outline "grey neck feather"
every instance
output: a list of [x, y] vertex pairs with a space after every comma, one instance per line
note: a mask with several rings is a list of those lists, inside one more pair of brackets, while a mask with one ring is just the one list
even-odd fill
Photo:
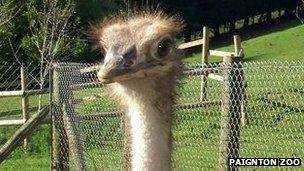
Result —
[[117, 97], [117, 94], [121, 103], [124, 107], [126, 111], [126, 142], [125, 140], [126, 160], [125, 167], [132, 168], [126, 170], [145, 170], [150, 171], [165, 170], [171, 170], [171, 148], [172, 144], [171, 140], [172, 110], [174, 100], [175, 76], [166, 75], [158, 78], [143, 79], [135, 81], [125, 82], [122, 84], [117, 84], [113, 86]]

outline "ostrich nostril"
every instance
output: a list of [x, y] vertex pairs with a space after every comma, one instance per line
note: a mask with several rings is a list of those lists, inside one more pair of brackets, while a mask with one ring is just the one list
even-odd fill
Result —
[[124, 64], [125, 67], [131, 67], [134, 63], [134, 61], [130, 60], [126, 60]]
[[121, 57], [119, 57], [116, 61], [116, 66], [120, 66], [124, 63], [124, 59]]
[[135, 45], [133, 46], [126, 51], [127, 52], [123, 55], [124, 61], [125, 59], [125, 64], [123, 64], [127, 67], [129, 67], [133, 65], [136, 59], [137, 51], [136, 52], [136, 47]]

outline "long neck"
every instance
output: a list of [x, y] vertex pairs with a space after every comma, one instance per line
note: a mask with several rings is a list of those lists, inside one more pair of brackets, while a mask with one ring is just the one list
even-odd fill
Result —
[[[127, 85], [117, 87], [121, 97], [121, 101], [126, 108], [126, 116], [128, 121], [129, 137], [126, 137], [129, 144], [131, 161], [130, 159], [131, 170], [136, 171], [166, 171], [171, 170], [171, 127], [172, 117], [173, 95], [174, 83], [170, 83], [170, 80], [162, 80], [162, 83], [153, 81], [151, 82], [136, 82], [136, 84]], [[131, 89], [125, 87], [133, 87]]]
[[168, 111], [162, 110], [157, 109], [153, 104], [148, 104], [141, 106], [136, 103], [131, 102], [127, 110], [127, 115], [130, 119], [131, 131], [131, 140], [132, 144], [131, 146], [132, 166], [132, 170], [137, 171], [145, 170], [150, 171], [166, 171], [171, 170], [171, 111], [168, 107]]

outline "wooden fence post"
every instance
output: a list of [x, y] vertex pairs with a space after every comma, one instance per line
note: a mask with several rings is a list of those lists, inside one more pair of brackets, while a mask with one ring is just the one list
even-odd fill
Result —
[[54, 126], [53, 132], [54, 138], [53, 140], [54, 144], [53, 151], [54, 151], [53, 155], [55, 163], [55, 169], [60, 170], [65, 170], [65, 171], [70, 169], [69, 160], [69, 151], [74, 156], [76, 164], [77, 170], [82, 171], [87, 170], [85, 161], [84, 156], [84, 152], [81, 139], [80, 138], [80, 134], [76, 126], [74, 121], [75, 117], [75, 113], [73, 105], [73, 93], [71, 87], [73, 83], [73, 78], [79, 78], [81, 73], [78, 67], [70, 66], [72, 67], [64, 66], [56, 66], [53, 75], [54, 99], [56, 110], [54, 113], [53, 122]]
[[64, 103], [63, 110], [63, 119], [69, 142], [69, 146], [72, 151], [72, 155], [73, 155], [75, 160], [76, 166], [77, 171], [85, 171], [87, 170], [86, 166], [86, 162], [85, 160], [83, 147], [81, 142], [80, 134], [76, 129], [74, 125], [74, 123], [72, 123], [74, 117], [69, 114], [70, 111], [71, 113], [71, 108], [69, 109], [66, 108], [68, 107]]
[[[25, 90], [26, 91], [28, 87], [27, 76], [27, 72], [24, 66], [21, 66], [20, 70], [21, 84], [21, 89], [23, 93], [22, 100], [22, 113], [23, 119], [25, 124], [29, 117], [29, 99], [27, 95], [25, 94]], [[24, 148], [26, 148], [28, 142], [27, 139], [24, 139]]]
[[239, 66], [240, 66], [238, 57], [229, 56], [224, 58], [224, 87], [222, 103], [221, 129], [220, 140], [220, 146], [219, 153], [220, 151], [219, 162], [219, 170], [237, 170], [237, 167], [227, 167], [228, 162], [228, 158], [237, 158], [239, 155], [239, 146], [240, 128], [241, 106], [241, 89], [240, 85], [242, 84], [240, 74]]
[[80, 135], [80, 131], [77, 126], [75, 122], [76, 115], [73, 104], [73, 92], [71, 88], [71, 84], [72, 85], [79, 82], [82, 82], [78, 79], [81, 78], [80, 68], [76, 66], [69, 66], [64, 70], [63, 75], [64, 86], [62, 86], [64, 94], [63, 95], [63, 104], [62, 108], [64, 125], [67, 135], [69, 146], [72, 156], [74, 156], [75, 161], [76, 165], [76, 170], [81, 171], [85, 171], [87, 170], [83, 146], [82, 142]]
[[[203, 28], [203, 36], [202, 53], [202, 66], [203, 68], [207, 66], [205, 65], [208, 65], [209, 49], [209, 28], [205, 26]], [[207, 95], [207, 83], [208, 73], [201, 75], [201, 82], [200, 101], [206, 101]]]
[[234, 45], [235, 53], [238, 54], [239, 54], [242, 48], [241, 45], [241, 39], [239, 35], [234, 35]]
[[52, 166], [52, 170], [61, 171], [61, 170], [68, 171], [69, 169], [69, 151], [68, 140], [66, 132], [64, 128], [63, 113], [61, 109], [62, 109], [64, 101], [64, 93], [66, 93], [63, 89], [63, 75], [61, 70], [62, 70], [58, 65], [54, 65], [53, 78], [53, 103], [52, 108], [53, 106], [52, 121], [52, 157], [53, 161]]
[[[242, 96], [241, 103], [241, 120], [242, 126], [246, 125], [247, 123], [247, 116], [245, 108], [246, 104], [246, 92], [244, 72], [243, 69], [240, 68], [240, 78], [242, 83], [241, 86], [241, 98]], [[239, 35], [235, 35], [234, 38], [234, 45], [235, 53], [237, 57], [242, 58], [240, 59], [241, 61], [244, 57], [242, 50], [243, 50], [241, 44], [241, 37]]]

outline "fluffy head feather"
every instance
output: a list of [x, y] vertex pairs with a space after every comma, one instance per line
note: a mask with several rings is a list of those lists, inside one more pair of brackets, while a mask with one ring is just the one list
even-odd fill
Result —
[[111, 45], [119, 43], [128, 43], [137, 42], [139, 46], [150, 40], [152, 40], [168, 34], [174, 37], [177, 34], [181, 32], [184, 28], [184, 24], [180, 18], [176, 15], [166, 15], [162, 10], [156, 9], [150, 9], [146, 10], [136, 10], [130, 13], [126, 16], [121, 15], [112, 17], [105, 19], [99, 23], [91, 27], [90, 38], [97, 48], [98, 46], [102, 51], [103, 54], [108, 50]]

